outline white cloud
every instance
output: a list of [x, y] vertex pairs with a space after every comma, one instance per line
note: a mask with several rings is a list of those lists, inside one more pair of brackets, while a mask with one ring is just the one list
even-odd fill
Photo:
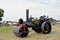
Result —
[[[58, 0], [28, 0], [30, 1], [26, 0], [7, 0], [9, 1], [5, 0], [0, 0], [0, 8], [3, 8], [5, 11], [4, 15], [5, 14], [3, 18], [3, 20], [18, 20], [21, 16], [25, 21], [25, 15], [26, 11], [25, 13], [27, 7], [28, 8], [30, 9], [30, 14], [31, 14], [36, 17], [38, 17], [45, 14], [46, 15], [48, 15], [57, 19], [60, 19], [59, 16], [60, 18], [59, 12], [60, 13], [59, 9], [60, 11], [60, 6], [59, 8], [60, 4], [59, 6], [60, 2], [59, 4], [60, 1]], [[59, 17], [57, 17], [58, 15]], [[56, 5], [57, 5], [57, 6], [56, 7]], [[53, 14], [54, 13], [56, 14]], [[57, 13], [58, 13], [58, 14], [57, 15]]]
[[25, 2], [26, 1], [18, 1], [10, 2], [13, 0], [9, 1], [0, 1], [0, 8], [3, 8], [5, 11], [4, 15], [5, 13], [3, 20], [17, 20], [21, 17], [25, 19], [25, 12], [26, 8], [29, 8], [37, 5], [37, 4]]

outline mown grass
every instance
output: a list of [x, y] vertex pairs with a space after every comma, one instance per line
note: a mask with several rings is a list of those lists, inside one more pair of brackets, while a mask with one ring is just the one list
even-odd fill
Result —
[[13, 37], [13, 31], [14, 27], [12, 26], [4, 26], [0, 27], [0, 40], [11, 40]]
[[0, 33], [6, 32], [10, 32], [13, 31], [14, 27], [10, 26], [4, 26], [6, 27], [2, 26], [4, 27], [0, 27]]

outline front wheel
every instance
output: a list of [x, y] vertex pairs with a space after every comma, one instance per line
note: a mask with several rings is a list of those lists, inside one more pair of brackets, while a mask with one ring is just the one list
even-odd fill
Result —
[[25, 31], [24, 33], [24, 31], [19, 33], [20, 37], [26, 37], [28, 34], [29, 33]]
[[20, 29], [21, 29], [23, 30], [19, 30], [19, 33], [20, 37], [26, 37], [28, 35], [29, 31], [26, 25], [24, 23], [25, 27], [24, 29], [23, 25]]
[[43, 22], [41, 28], [42, 33], [47, 34], [51, 32], [51, 24], [48, 22]]

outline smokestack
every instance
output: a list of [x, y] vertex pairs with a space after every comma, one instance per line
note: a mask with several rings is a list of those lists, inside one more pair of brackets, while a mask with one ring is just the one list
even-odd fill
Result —
[[29, 16], [29, 9], [26, 9], [26, 22], [28, 22]]

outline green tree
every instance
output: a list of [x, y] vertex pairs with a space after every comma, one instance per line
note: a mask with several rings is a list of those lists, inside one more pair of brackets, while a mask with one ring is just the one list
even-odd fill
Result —
[[4, 15], [4, 10], [0, 8], [0, 24], [2, 20], [2, 18]]
[[4, 11], [3, 9], [0, 9], [0, 17], [3, 17]]
[[53, 18], [49, 18], [50, 20], [50, 22], [56, 22], [57, 20]]

